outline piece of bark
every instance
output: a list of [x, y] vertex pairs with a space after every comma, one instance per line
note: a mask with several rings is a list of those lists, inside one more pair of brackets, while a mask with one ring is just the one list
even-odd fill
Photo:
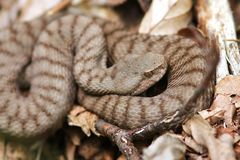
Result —
[[[236, 35], [233, 17], [232, 15], [232, 11], [230, 9], [229, 4], [227, 0], [198, 0], [196, 4], [196, 7], [198, 23], [199, 28], [209, 37], [214, 36], [217, 40], [220, 52], [220, 62], [218, 66], [217, 73], [217, 81], [219, 81], [223, 78], [230, 73], [236, 75], [240, 74], [240, 57], [239, 52], [238, 45], [236, 41]], [[230, 72], [228, 69], [228, 63], [230, 67]]]

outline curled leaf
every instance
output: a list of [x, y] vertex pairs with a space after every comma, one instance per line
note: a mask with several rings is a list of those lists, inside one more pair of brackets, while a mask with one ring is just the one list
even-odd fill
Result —
[[190, 0], [153, 0], [152, 4], [150, 8], [146, 14], [140, 26], [139, 31], [141, 33], [148, 33], [153, 35], [157, 35], [172, 34], [177, 33], [180, 29], [184, 28], [188, 25], [190, 21], [192, 16], [191, 13], [192, 1]]
[[91, 130], [94, 134], [99, 136], [100, 134], [96, 131], [95, 124], [98, 119], [98, 117], [94, 114], [90, 112], [86, 111], [86, 109], [82, 107], [78, 106], [75, 106], [73, 110], [72, 110], [68, 116], [68, 122], [70, 126], [76, 126], [81, 127], [82, 131], [88, 136], [91, 136]]

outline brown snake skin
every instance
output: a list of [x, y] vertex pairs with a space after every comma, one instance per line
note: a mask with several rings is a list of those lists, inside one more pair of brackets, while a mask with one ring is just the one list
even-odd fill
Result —
[[[46, 134], [60, 127], [65, 116], [73, 104], [75, 92], [74, 76], [79, 86], [89, 94], [79, 91], [78, 101], [82, 106], [98, 115], [109, 122], [117, 125], [123, 128], [128, 128], [133, 129], [155, 121], [163, 120], [167, 117], [175, 115], [185, 107], [185, 105], [195, 93], [198, 87], [206, 77], [205, 73], [209, 67], [207, 59], [210, 53], [199, 47], [199, 45], [192, 40], [177, 35], [167, 36], [156, 36], [142, 35], [126, 31], [122, 27], [110, 22], [95, 18], [91, 18], [79, 15], [70, 15], [57, 19], [50, 23], [45, 19], [40, 19], [30, 22], [17, 24], [0, 31], [0, 129], [3, 134], [7, 134], [18, 137], [33, 137]], [[162, 93], [153, 97], [146, 97], [132, 96], [145, 90], [156, 82], [166, 71], [166, 64], [168, 64], [168, 82], [167, 89]], [[212, 95], [212, 86], [206, 88], [204, 94], [198, 98], [198, 105], [189, 114], [208, 106]], [[30, 66], [26, 70], [26, 79], [30, 81], [31, 86], [29, 91], [26, 93], [19, 88], [19, 77], [25, 66], [31, 62]], [[120, 62], [112, 67], [107, 68], [106, 63], [107, 54], [110, 54], [113, 61]], [[141, 80], [140, 84], [129, 89], [127, 82], [131, 84]], [[117, 95], [115, 94], [132, 94], [131, 96]], [[108, 94], [103, 96], [98, 95], [103, 93]], [[117, 86], [117, 92], [113, 91]], [[133, 89], [138, 90], [135, 94]], [[178, 117], [177, 118], [184, 119], [185, 117]], [[132, 69], [126, 69], [126, 66]], [[139, 67], [132, 67], [134, 65]]]

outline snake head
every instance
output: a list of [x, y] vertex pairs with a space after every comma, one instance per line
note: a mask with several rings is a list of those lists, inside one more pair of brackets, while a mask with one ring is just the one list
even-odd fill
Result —
[[165, 60], [164, 56], [159, 54], [155, 54], [150, 52], [149, 53], [138, 55], [134, 54], [126, 56], [123, 60], [118, 62], [116, 65], [118, 71], [117, 72], [115, 79], [115, 85], [117, 90], [123, 94], [137, 95], [145, 91], [161, 79], [165, 73], [167, 69], [167, 63]]

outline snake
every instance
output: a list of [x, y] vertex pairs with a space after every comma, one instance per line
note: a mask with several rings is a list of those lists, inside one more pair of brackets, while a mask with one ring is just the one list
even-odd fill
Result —
[[[156, 121], [163, 120], [172, 115], [177, 122], [171, 123], [181, 123], [180, 119], [186, 119], [185, 115], [181, 117], [176, 116], [179, 111], [186, 109], [186, 105], [193, 96], [199, 91], [199, 86], [205, 81], [210, 81], [208, 71], [214, 69], [209, 61], [210, 53], [193, 40], [179, 35], [151, 36], [130, 31], [121, 25], [98, 18], [81, 15], [68, 15], [56, 18], [40, 18], [27, 22], [17, 23], [0, 31], [0, 134], [21, 138], [29, 138], [47, 136], [61, 127], [68, 112], [76, 101], [88, 110], [98, 115], [108, 122], [127, 129], [134, 129]], [[154, 84], [167, 73], [167, 88], [160, 94], [150, 98], [138, 95]], [[213, 92], [213, 85], [207, 85], [202, 94], [198, 97], [197, 104], [187, 115], [207, 107]], [[213, 61], [217, 61], [213, 55]]]

